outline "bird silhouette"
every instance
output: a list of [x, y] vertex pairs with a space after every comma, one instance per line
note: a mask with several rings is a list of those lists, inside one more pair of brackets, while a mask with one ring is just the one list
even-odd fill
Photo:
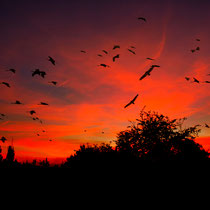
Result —
[[210, 83], [210, 81], [204, 81], [204, 83]]
[[205, 123], [205, 127], [208, 128], [210, 128], [210, 126], [209, 125]]
[[35, 75], [38, 75], [44, 78], [46, 74], [46, 72], [42, 71], [41, 71], [38, 69], [34, 70], [36, 71], [32, 71], [33, 73], [32, 74], [33, 78]]
[[46, 72], [42, 71], [40, 73], [41, 77], [45, 78], [44, 77], [46, 76]]
[[7, 116], [6, 115], [1, 113], [0, 115], [3, 117]]
[[155, 59], [148, 57], [148, 58], [145, 59], [149, 60], [155, 60]]
[[4, 142], [8, 140], [3, 136], [2, 136], [0, 140], [4, 143]]
[[32, 110], [28, 112], [32, 115], [37, 113], [33, 110]]
[[55, 61], [52, 57], [48, 56], [49, 59], [48, 60], [54, 65], [55, 65]]
[[199, 83], [200, 83], [198, 79], [197, 81], [197, 79], [193, 77], [194, 81], [192, 82]]
[[15, 104], [19, 105], [22, 104], [20, 101], [17, 100], [13, 103], [10, 104]]
[[120, 55], [118, 53], [117, 55], [113, 57], [113, 61], [114, 63], [116, 59], [119, 58]]
[[135, 49], [137, 48], [134, 46], [130, 46], [130, 48]]
[[79, 52], [86, 53], [86, 51], [82, 50]]
[[36, 70], [31, 72], [33, 72], [32, 74], [33, 78], [35, 75], [40, 75], [41, 71], [38, 69], [34, 69]]
[[99, 57], [104, 57], [100, 54], [98, 54]]
[[106, 54], [107, 54], [109, 53], [105, 50], [101, 50]]
[[127, 50], [129, 51], [135, 55], [137, 54], [133, 51], [134, 50], [129, 49]]
[[41, 103], [37, 105], [50, 105], [44, 102], [39, 102]]
[[197, 38], [196, 41], [200, 41], [201, 40]]
[[142, 17], [138, 17], [138, 20], [143, 20], [145, 23], [147, 21], [146, 18]]
[[118, 45], [114, 45], [113, 50], [114, 50], [118, 48], [120, 48], [120, 46]]
[[9, 69], [5, 71], [9, 71], [15, 74], [16, 72], [16, 70], [14, 69]]
[[199, 51], [200, 49], [200, 47], [197, 47], [195, 50]]
[[10, 88], [10, 84], [6, 82], [1, 82], [0, 84], [2, 84]]
[[156, 67], [161, 67], [158, 65], [152, 65], [149, 70], [144, 73], [140, 78], [139, 80], [141, 80], [145, 78], [146, 76], [150, 76], [151, 71]]
[[194, 49], [192, 49], [191, 52], [193, 53], [197, 50]]
[[132, 104], [134, 104], [134, 103], [138, 96], [138, 93], [128, 104], [123, 107], [126, 108]]
[[97, 65], [100, 66], [107, 68], [105, 67], [111, 67], [109, 65], [105, 64], [99, 64], [101, 65]]
[[185, 78], [188, 82], [190, 79], [189, 77], [185, 77]]
[[52, 139], [49, 139], [50, 142], [52, 142]]
[[57, 82], [55, 81], [50, 81], [52, 82], [48, 82], [54, 85], [57, 85]]

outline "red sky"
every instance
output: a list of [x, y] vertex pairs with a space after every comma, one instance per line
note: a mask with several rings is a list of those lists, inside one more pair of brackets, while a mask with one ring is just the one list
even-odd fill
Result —
[[[64, 158], [68, 156], [83, 143], [97, 143], [114, 140], [118, 132], [127, 128], [130, 119], [135, 121], [141, 108], [146, 105], [146, 110], [154, 110], [173, 118], [188, 117], [185, 126], [210, 124], [210, 105], [209, 84], [203, 83], [199, 84], [186, 81], [185, 77], [194, 77], [201, 81], [209, 81], [210, 49], [208, 45], [210, 41], [210, 29], [206, 26], [210, 25], [210, 3], [206, 1], [175, 1], [171, 0], [153, 1], [109, 1], [65, 1], [54, 1], [37, 1], [3, 2], [0, 11], [0, 21], [2, 28], [0, 39], [1, 48], [0, 55], [0, 82], [4, 81], [10, 83], [11, 89], [0, 84], [0, 113], [4, 113], [6, 117], [0, 121], [0, 136], [5, 136], [9, 141], [1, 145], [4, 155], [8, 145], [13, 141], [17, 158], [34, 157]], [[210, 148], [210, 129], [203, 127], [198, 140], [206, 149]], [[162, 66], [152, 71], [151, 76], [139, 81], [140, 76], [154, 64]], [[46, 78], [31, 75], [36, 68], [47, 72]], [[33, 109], [44, 124], [32, 120], [28, 111]], [[122, 108], [138, 93], [139, 95], [135, 104], [126, 109]], [[55, 67], [46, 59], [51, 55], [56, 61]], [[135, 46], [136, 55], [131, 54], [127, 49], [131, 46]], [[111, 58], [120, 53], [120, 58], [114, 63]], [[4, 71], [11, 68], [18, 70], [14, 76], [11, 72]], [[49, 103], [48, 107], [36, 105], [42, 101]], [[109, 64], [111, 68], [98, 67], [100, 63]], [[147, 23], [136, 19], [140, 16], [146, 17]], [[48, 82], [53, 80], [58, 81], [57, 86], [50, 85]], [[19, 99], [24, 105], [10, 104]], [[201, 50], [193, 53], [190, 50], [199, 46]], [[119, 44], [121, 49], [111, 50], [115, 44]], [[108, 55], [103, 54], [102, 49], [109, 51]], [[155, 61], [146, 60], [147, 57], [155, 58]], [[79, 52], [85, 50], [86, 54]], [[96, 56], [101, 53], [103, 57]], [[200, 38], [200, 43], [195, 39]]]

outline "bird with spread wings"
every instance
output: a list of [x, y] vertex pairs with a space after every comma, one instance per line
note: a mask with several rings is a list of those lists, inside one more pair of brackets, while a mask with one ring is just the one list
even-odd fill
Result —
[[136, 104], [134, 103], [138, 96], [138, 93], [128, 104], [123, 107], [126, 108], [132, 104]]
[[54, 65], [55, 65], [55, 61], [52, 57], [48, 56], [49, 59], [47, 60], [49, 61]]
[[151, 71], [156, 67], [161, 67], [158, 65], [152, 65], [149, 70], [144, 73], [140, 78], [139, 80], [141, 80], [145, 78], [146, 76], [150, 76]]

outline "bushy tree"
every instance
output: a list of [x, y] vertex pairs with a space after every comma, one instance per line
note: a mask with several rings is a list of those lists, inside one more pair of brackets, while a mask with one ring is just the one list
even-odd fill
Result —
[[209, 158], [209, 153], [204, 150], [203, 147], [194, 141], [198, 135], [200, 131], [199, 124], [192, 127], [183, 129], [183, 124], [186, 118], [180, 119], [176, 119], [170, 120], [169, 117], [163, 115], [156, 112], [146, 111], [142, 110], [140, 113], [139, 118], [129, 126], [128, 125], [129, 130], [121, 131], [117, 136], [116, 147], [117, 151], [122, 153], [129, 154], [138, 158], [150, 160], [201, 160]]

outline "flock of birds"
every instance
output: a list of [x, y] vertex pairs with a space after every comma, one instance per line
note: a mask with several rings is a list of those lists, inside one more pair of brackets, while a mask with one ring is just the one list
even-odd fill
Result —
[[[161, 66], [157, 65], [151, 65], [151, 66], [139, 79], [140, 81], [151, 75], [151, 73], [155, 68], [159, 68]], [[32, 73], [32, 77], [37, 76], [35, 75], [45, 78], [45, 77], [47, 73], [44, 71], [40, 71], [40, 69], [35, 69]], [[36, 117], [36, 112], [37, 111], [33, 110], [28, 111], [28, 112], [34, 121], [39, 121], [42, 125], [42, 121], [37, 115]], [[210, 81], [206, 81], [208, 80], [202, 82], [195, 78], [196, 77], [189, 78], [191, 77], [185, 77], [186, 81], [191, 81], [197, 83], [210, 83]], [[124, 108], [126, 108], [131, 105], [134, 104], [139, 95], [138, 93], [131, 101], [124, 106]], [[135, 48], [137, 47], [133, 46], [129, 46], [131, 47], [127, 49], [131, 54], [136, 55]], [[50, 56], [48, 56], [48, 61], [52, 63], [51, 64], [55, 66], [56, 65], [56, 61]], [[115, 61], [120, 58], [120, 54], [116, 54], [112, 59], [113, 62], [117, 62]], [[11, 88], [11, 86], [8, 82], [2, 81], [4, 82], [0, 82], [0, 84], [4, 85], [9, 88]], [[110, 66], [106, 64], [102, 63], [98, 65], [98, 66], [106, 68], [110, 68]], [[0, 113], [0, 120], [4, 120], [6, 118], [6, 114]], [[16, 69], [10, 68], [12, 69], [5, 70], [14, 74], [16, 73]], [[200, 50], [199, 46], [194, 49], [191, 49], [191, 52], [194, 53]], [[24, 104], [18, 100], [14, 101], [16, 102], [10, 103], [13, 104], [19, 105]], [[146, 18], [142, 17], [138, 17], [137, 19], [144, 22], [147, 22]], [[120, 49], [120, 45], [114, 45], [112, 49], [113, 50]], [[39, 102], [41, 103], [37, 105], [48, 106], [49, 104], [45, 102]], [[47, 83], [49, 83], [56, 86], [58, 82], [54, 81], [51, 81]], [[0, 140], [4, 143], [7, 139], [3, 136]], [[107, 55], [110, 53], [106, 50], [102, 50], [103, 53]], [[209, 124], [204, 123], [206, 128], [210, 128]], [[156, 59], [154, 59], [149, 57], [145, 58], [152, 61]], [[79, 51], [82, 53], [87, 53], [87, 51], [83, 50]], [[102, 54], [98, 54], [99, 58], [104, 56]], [[46, 131], [44, 128], [42, 131], [44, 134]], [[200, 42], [200, 39], [196, 39], [197, 42]], [[35, 135], [40, 136], [39, 132]], [[206, 75], [210, 77], [210, 74]], [[84, 130], [85, 133], [88, 130]], [[50, 142], [53, 139], [49, 139]]]
[[[37, 114], [35, 110], [29, 110], [31, 111], [27, 111], [30, 115], [32, 119], [32, 120], [37, 121], [41, 124], [43, 123], [41, 119], [35, 114]], [[40, 69], [34, 69], [36, 70], [32, 71], [32, 77], [34, 77], [35, 75], [42, 76], [40, 77], [45, 78], [46, 74], [46, 72], [42, 71], [38, 70]], [[55, 60], [50, 56], [48, 56], [48, 61], [50, 61], [55, 67]], [[17, 100], [16, 101], [11, 103], [11, 104], [22, 105], [24, 104], [21, 101]], [[0, 114], [0, 120], [5, 120], [7, 116], [5, 114], [1, 113]], [[11, 88], [11, 85], [7, 82], [1, 82], [0, 84], [4, 85], [9, 88]], [[5, 70], [15, 74], [17, 72], [16, 69], [10, 68], [12, 69]], [[41, 102], [37, 105], [46, 106], [50, 105], [49, 104], [45, 102]], [[7, 141], [7, 138], [3, 136], [4, 137], [1, 137], [0, 141], [4, 142]], [[55, 81], [51, 81], [47, 83], [49, 83], [55, 85], [58, 83]], [[44, 129], [42, 129], [41, 133], [46, 133], [46, 130]], [[39, 136], [41, 134], [36, 132], [36, 135]], [[50, 137], [49, 141], [51, 142], [52, 140]]]

